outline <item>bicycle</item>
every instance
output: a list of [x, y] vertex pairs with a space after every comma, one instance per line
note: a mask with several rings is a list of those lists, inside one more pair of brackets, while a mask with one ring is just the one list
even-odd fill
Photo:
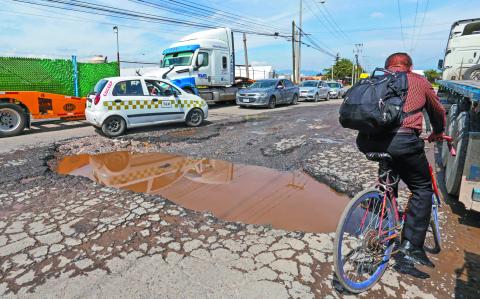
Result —
[[[344, 288], [353, 293], [360, 293], [366, 291], [378, 282], [386, 270], [391, 256], [395, 253], [394, 248], [396, 241], [400, 243], [407, 212], [399, 213], [396, 191], [400, 178], [391, 168], [392, 157], [387, 153], [366, 153], [368, 160], [379, 162], [379, 173], [378, 180], [374, 188], [363, 190], [354, 197], [345, 208], [337, 227], [334, 246], [334, 267], [337, 278]], [[433, 192], [432, 199], [432, 207], [430, 224], [425, 244], [425, 250], [435, 254], [441, 251], [441, 239], [438, 213], [441, 203], [437, 184], [432, 167], [429, 163]], [[447, 142], [451, 155], [456, 155], [452, 142], [452, 138], [444, 135], [443, 140]]]

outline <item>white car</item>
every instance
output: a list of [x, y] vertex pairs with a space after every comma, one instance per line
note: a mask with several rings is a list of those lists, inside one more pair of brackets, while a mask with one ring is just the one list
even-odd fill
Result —
[[203, 99], [196, 95], [187, 93], [167, 80], [151, 77], [133, 76], [135, 77], [114, 77], [102, 79], [96, 84], [93, 92], [88, 95], [85, 113], [87, 121], [96, 127], [101, 129], [104, 134], [109, 137], [115, 137], [123, 134], [126, 129], [131, 128], [173, 122], [185, 122], [189, 126], [195, 127], [201, 125], [208, 116], [208, 105]]

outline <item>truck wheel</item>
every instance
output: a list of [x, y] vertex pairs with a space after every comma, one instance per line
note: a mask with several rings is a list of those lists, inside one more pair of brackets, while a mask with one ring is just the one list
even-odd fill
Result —
[[463, 76], [463, 79], [466, 80], [480, 80], [480, 65], [475, 65], [467, 69]]
[[0, 103], [0, 137], [7, 137], [19, 135], [26, 127], [27, 118], [24, 110], [19, 106], [15, 104], [5, 103]]
[[276, 100], [275, 96], [271, 96], [269, 100], [268, 107], [270, 109], [274, 109], [276, 105]]
[[113, 116], [109, 117], [103, 122], [101, 130], [107, 137], [117, 137], [121, 135], [125, 132], [126, 128], [126, 123], [124, 119], [120, 116]]
[[465, 160], [468, 143], [469, 123], [469, 112], [461, 112], [457, 118], [456, 123], [457, 130], [454, 136], [455, 144], [457, 155], [455, 156], [449, 156], [445, 172], [445, 183], [447, 192], [451, 195], [457, 196], [459, 193]]
[[193, 127], [197, 127], [203, 123], [204, 119], [204, 115], [202, 110], [198, 108], [194, 108], [187, 114], [186, 121], [187, 126]]
[[[456, 132], [456, 119], [458, 115], [458, 106], [459, 105], [455, 104], [450, 107], [447, 117], [446, 130], [445, 129], [446, 133], [448, 136], [454, 136]], [[443, 142], [442, 148], [441, 161], [443, 167], [446, 167], [448, 159], [450, 155], [447, 143]]]

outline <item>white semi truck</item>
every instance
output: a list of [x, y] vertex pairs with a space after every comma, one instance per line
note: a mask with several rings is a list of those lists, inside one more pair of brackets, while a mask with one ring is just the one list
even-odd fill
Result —
[[442, 80], [438, 81], [439, 85], [439, 95], [443, 103], [451, 108], [448, 109], [446, 134], [454, 137], [457, 152], [457, 156], [450, 156], [445, 145], [442, 151], [442, 163], [445, 168], [445, 183], [447, 192], [452, 195], [458, 196], [460, 201], [465, 205], [466, 209], [480, 211], [480, 85], [480, 18], [457, 21], [452, 25], [445, 53], [444, 59], [439, 61], [439, 68], [443, 71]]
[[145, 73], [145, 75], [159, 77], [170, 80], [175, 84], [188, 92], [197, 94], [209, 103], [229, 101], [235, 101], [236, 94], [239, 89], [235, 80], [235, 53], [233, 32], [228, 28], [219, 28], [194, 33], [184, 37], [163, 51], [163, 58], [161, 62], [161, 68], [157, 70]]

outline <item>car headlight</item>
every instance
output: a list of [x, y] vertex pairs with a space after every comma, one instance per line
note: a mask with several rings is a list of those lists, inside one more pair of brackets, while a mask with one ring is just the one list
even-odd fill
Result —
[[267, 93], [258, 93], [257, 96], [259, 97], [263, 97], [267, 96]]
[[310, 90], [309, 89], [308, 94], [314, 94], [315, 92], [315, 90]]

